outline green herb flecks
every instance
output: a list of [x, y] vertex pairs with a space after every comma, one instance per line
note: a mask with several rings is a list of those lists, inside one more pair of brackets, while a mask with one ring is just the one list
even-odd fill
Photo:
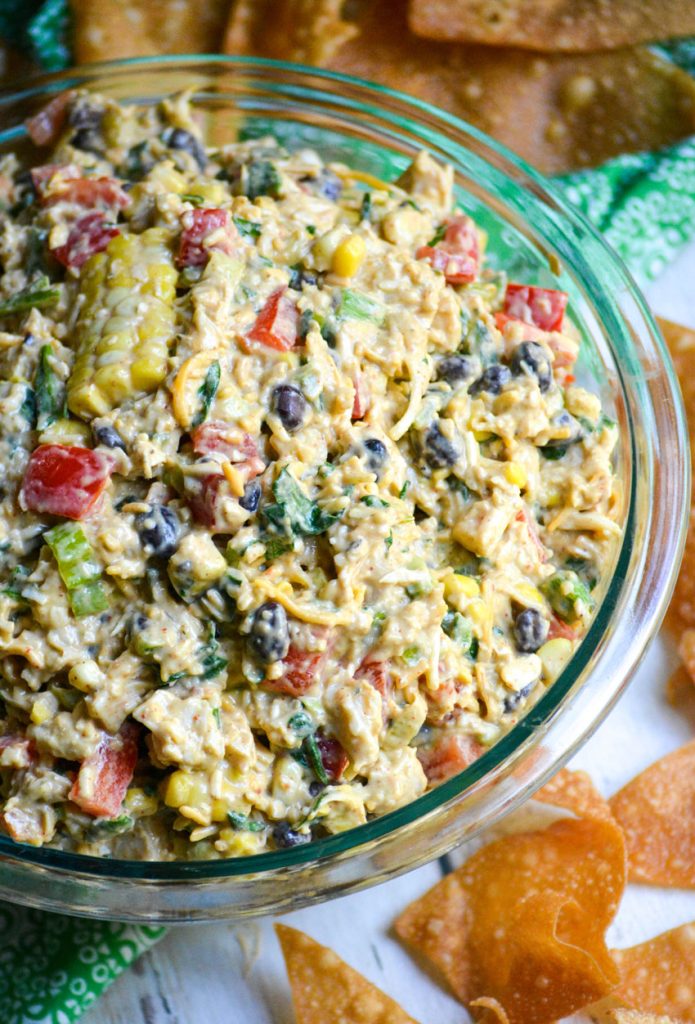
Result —
[[263, 831], [266, 827], [265, 823], [250, 819], [248, 816], [242, 813], [233, 811], [228, 811], [227, 816], [229, 823], [236, 830], [257, 833]]
[[323, 533], [341, 518], [342, 513], [330, 513], [325, 511], [307, 496], [287, 468], [284, 468], [273, 485], [274, 503], [264, 507], [263, 514], [271, 523], [286, 534], [310, 536]]
[[198, 412], [193, 419], [192, 426], [195, 428], [205, 421], [208, 416], [218, 390], [221, 377], [221, 370], [219, 361], [215, 360], [209, 367], [204, 380], [197, 392], [201, 402], [201, 406]]
[[242, 236], [256, 239], [260, 236], [263, 226], [259, 223], [240, 216], [233, 216], [233, 222]]

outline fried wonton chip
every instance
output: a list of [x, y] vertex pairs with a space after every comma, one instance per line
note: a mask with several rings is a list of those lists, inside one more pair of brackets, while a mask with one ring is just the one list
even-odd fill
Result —
[[611, 809], [608, 803], [595, 787], [591, 777], [585, 771], [573, 771], [564, 767], [534, 795], [534, 799], [570, 811], [579, 818], [608, 820], [612, 819]]
[[683, 0], [409, 0], [409, 26], [414, 33], [431, 39], [527, 48], [536, 51], [594, 51], [695, 34], [695, 5]]
[[610, 804], [614, 817], [623, 829], [628, 852], [629, 877], [632, 881], [672, 887], [695, 888], [695, 740], [654, 763], [611, 798]]
[[654, 1014], [665, 1014], [687, 1024], [695, 1024], [695, 922], [663, 933], [645, 943], [626, 949], [612, 951], [621, 975], [621, 982], [612, 996], [627, 1007]]
[[605, 944], [604, 933], [615, 913], [625, 885], [625, 851], [621, 832], [611, 820], [560, 820], [543, 830], [508, 836], [479, 850], [467, 862], [406, 909], [395, 922], [396, 934], [417, 953], [425, 957], [442, 975], [455, 995], [465, 1004], [485, 1007], [486, 1018], [517, 1024], [547, 1024], [607, 995], [617, 985], [619, 974]]
[[649, 1014], [637, 1011], [619, 1008], [612, 1008], [596, 1013], [592, 1011], [591, 1018], [594, 1024], [680, 1024], [669, 1016]]
[[[348, 9], [359, 33], [335, 49], [325, 66], [392, 86], [458, 115], [497, 138], [541, 170], [550, 173], [597, 164], [619, 153], [657, 148], [695, 131], [695, 81], [685, 72], [638, 48], [586, 55], [548, 56], [513, 50], [439, 43], [417, 37], [408, 31], [406, 0], [353, 0]], [[233, 8], [225, 51], [279, 58], [288, 57], [287, 39], [271, 29], [289, 0], [238, 0]]]
[[172, 3], [168, 0], [70, 0], [74, 22], [74, 51], [77, 62], [85, 62], [135, 56], [147, 56], [171, 53], [201, 53], [218, 51], [227, 15], [228, 0], [178, 0]]
[[275, 929], [281, 945], [292, 992], [296, 1024], [418, 1024], [398, 1004], [341, 959], [330, 949], [321, 945], [302, 932], [281, 924], [276, 924]]
[[[358, 33], [358, 27], [342, 18], [341, 12], [345, 0], [275, 0], [272, 4], [272, 16], [263, 21], [264, 47], [286, 60], [325, 66], [341, 46]], [[224, 52], [249, 52], [248, 40], [256, 25], [254, 14], [261, 5], [260, 0], [236, 0], [231, 7], [223, 48]]]
[[[691, 498], [690, 521], [684, 556], [666, 621], [680, 638], [680, 653], [684, 663], [695, 680], [695, 634], [681, 636], [684, 630], [695, 630], [695, 478]], [[691, 446], [691, 463], [695, 466], [695, 330], [659, 318], [659, 325], [669, 348], [680, 383], [687, 415]]]

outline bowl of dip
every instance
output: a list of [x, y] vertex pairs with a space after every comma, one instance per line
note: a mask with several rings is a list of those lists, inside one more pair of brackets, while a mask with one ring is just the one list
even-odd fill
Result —
[[621, 694], [660, 624], [675, 578], [687, 519], [687, 442], [677, 382], [657, 329], [630, 275], [597, 235], [532, 169], [459, 120], [390, 90], [336, 74], [256, 59], [185, 57], [115, 62], [45, 77], [1, 98], [0, 154], [6, 194], [3, 321], [3, 585], [0, 896], [51, 909], [140, 921], [203, 920], [283, 911], [370, 885], [415, 867], [473, 836], [528, 798], [593, 731]]

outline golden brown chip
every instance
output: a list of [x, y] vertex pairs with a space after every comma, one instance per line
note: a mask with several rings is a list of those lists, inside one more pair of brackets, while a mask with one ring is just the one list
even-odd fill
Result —
[[633, 881], [673, 887], [695, 888], [695, 740], [655, 762], [610, 799], [611, 809], [616, 820], [623, 829], [628, 852], [629, 878]]
[[634, 45], [639, 43], [695, 34], [695, 5], [684, 0], [558, 0], [409, 0], [409, 26], [416, 34], [438, 40], [480, 43], [490, 45], [521, 47], [537, 51], [591, 51]]
[[591, 1020], [596, 1024], [680, 1024], [668, 1016], [651, 1014], [633, 1010], [614, 1007], [598, 1012], [591, 1011]]
[[[659, 318], [659, 324], [670, 351], [681, 386], [686, 412], [691, 443], [691, 462], [695, 466], [695, 331], [672, 322]], [[684, 629], [695, 628], [695, 478], [691, 498], [690, 522], [684, 556], [666, 621], [679, 638]], [[695, 679], [695, 638], [683, 636], [681, 640], [681, 656]]]
[[611, 820], [612, 816], [609, 804], [597, 790], [590, 776], [585, 771], [572, 771], [564, 767], [535, 794], [534, 799], [568, 810], [580, 818]]
[[443, 976], [456, 996], [467, 1005], [484, 997], [487, 1012], [505, 1020], [494, 1007], [495, 1000], [508, 1016], [509, 1024], [546, 1024], [608, 994], [620, 978], [604, 942], [604, 932], [616, 912], [625, 884], [625, 851], [621, 832], [612, 821], [596, 820], [562, 820], [541, 831], [510, 835], [483, 848], [403, 912], [395, 923], [396, 934], [415, 952], [425, 957]]
[[330, 949], [321, 945], [302, 932], [281, 924], [276, 924], [275, 929], [281, 945], [292, 992], [296, 1024], [418, 1024], [398, 1004], [341, 959]]
[[[595, 164], [619, 153], [655, 148], [670, 143], [695, 130], [695, 82], [684, 72], [638, 48], [586, 55], [537, 55], [517, 50], [439, 43], [417, 37], [408, 31], [406, 0], [354, 0], [349, 9], [360, 33], [339, 47], [325, 66], [386, 84], [455, 113], [500, 140], [543, 171], [551, 173]], [[269, 29], [280, 7], [276, 0], [237, 0], [225, 51], [280, 58], [288, 56], [286, 40]]]
[[205, 4], [194, 0], [177, 0], [176, 4], [167, 0], [71, 0], [74, 25], [74, 48], [76, 60], [81, 62], [172, 53], [201, 53], [218, 51], [227, 15], [228, 0], [206, 0]]
[[341, 13], [345, 0], [275, 0], [259, 15], [259, 8], [263, 8], [263, 0], [235, 0], [230, 10], [222, 51], [229, 53], [241, 53], [262, 52], [255, 47], [255, 32], [262, 26], [263, 55], [303, 63], [325, 66], [339, 48], [358, 32], [357, 26], [344, 20]]
[[[695, 1024], [695, 922], [664, 933], [645, 943], [626, 949], [612, 951], [621, 975], [621, 982], [612, 996], [629, 1008], [652, 1014], [664, 1014], [686, 1024]], [[633, 1024], [627, 1017], [620, 1024]]]

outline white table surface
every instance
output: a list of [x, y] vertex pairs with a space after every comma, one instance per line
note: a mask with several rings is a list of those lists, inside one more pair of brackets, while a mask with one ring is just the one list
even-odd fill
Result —
[[[293, 1020], [285, 972], [269, 919], [236, 927], [226, 924], [187, 926], [170, 930], [162, 941], [125, 974], [83, 1018], [85, 1024], [290, 1024]], [[460, 1005], [436, 986], [411, 960], [389, 933], [391, 922], [404, 906], [441, 878], [441, 867], [435, 862], [408, 875], [368, 891], [288, 915], [285, 920], [335, 949], [340, 955], [395, 998], [422, 1024], [463, 1024], [467, 1017]], [[588, 770], [607, 796], [654, 760], [695, 736], [695, 688], [677, 708], [667, 703], [664, 686], [677, 662], [670, 645], [661, 636], [655, 643], [623, 699], [571, 764]], [[695, 894], [630, 885], [609, 935], [609, 943], [617, 947], [633, 945], [666, 929], [695, 919]], [[646, 293], [656, 313], [695, 328], [695, 244]]]

